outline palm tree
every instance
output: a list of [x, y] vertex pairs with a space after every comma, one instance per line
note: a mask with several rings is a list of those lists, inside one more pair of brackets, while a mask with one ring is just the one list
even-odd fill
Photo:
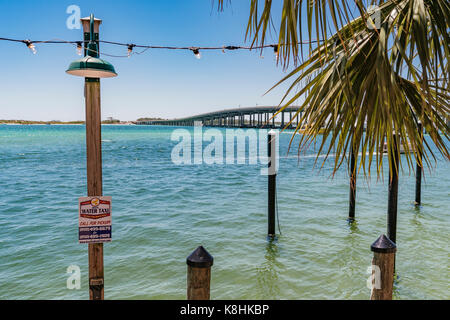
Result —
[[[300, 118], [296, 131], [308, 124], [300, 140], [299, 149], [305, 148], [315, 141], [321, 132], [323, 136], [318, 154], [326, 151], [325, 162], [334, 146], [335, 152], [334, 172], [338, 169], [347, 157], [349, 149], [362, 154], [359, 169], [370, 176], [371, 164], [375, 153], [377, 174], [382, 174], [383, 146], [386, 139], [390, 172], [399, 170], [393, 159], [399, 156], [399, 148], [394, 148], [394, 143], [402, 143], [405, 149], [408, 166], [412, 165], [414, 157], [421, 167], [423, 158], [428, 165], [436, 158], [430, 144], [434, 144], [446, 160], [450, 159], [447, 143], [449, 139], [449, 128], [447, 123], [449, 114], [449, 71], [448, 58], [450, 54], [450, 2], [446, 0], [353, 0], [283, 0], [279, 29], [275, 33], [278, 37], [278, 61], [286, 68], [293, 63], [294, 69], [274, 86], [290, 80], [290, 86], [280, 104], [280, 112], [299, 99], [304, 99], [296, 115]], [[265, 45], [269, 32], [275, 30], [272, 18], [273, 0], [250, 0], [250, 10], [246, 37], [250, 38], [253, 45]], [[424, 140], [422, 130], [418, 130], [422, 123], [430, 139]], [[219, 0], [219, 8], [223, 10], [224, 0]], [[326, 139], [332, 142], [327, 147]]]

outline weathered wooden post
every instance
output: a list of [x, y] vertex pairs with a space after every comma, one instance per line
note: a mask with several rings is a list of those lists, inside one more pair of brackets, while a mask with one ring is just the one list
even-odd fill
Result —
[[213, 258], [206, 250], [203, 246], [200, 246], [195, 250], [188, 256], [186, 261], [187, 265], [187, 300], [210, 300], [210, 289], [211, 267], [213, 264]]
[[[100, 82], [99, 78], [85, 78], [85, 94], [86, 116], [86, 136], [87, 158], [87, 181], [88, 196], [102, 196], [102, 161], [101, 138]], [[104, 300], [104, 275], [103, 252], [103, 243], [88, 244], [89, 268], [89, 288], [91, 300]], [[85, 41], [90, 35], [90, 18], [83, 18], [82, 21]], [[99, 27], [101, 20], [94, 21], [94, 39], [99, 37]]]
[[355, 215], [356, 193], [356, 180], [357, 176], [356, 171], [356, 157], [354, 149], [352, 144], [350, 152], [350, 185], [349, 206], [349, 214], [348, 221], [352, 223], [355, 219]]
[[274, 130], [270, 130], [268, 134], [268, 197], [268, 237], [275, 237], [275, 225], [276, 203], [276, 178], [278, 166], [277, 159], [277, 132]]
[[[418, 150], [418, 155], [417, 153], [418, 160], [416, 166], [416, 176], [415, 197], [415, 205], [418, 206], [421, 204], [421, 189], [422, 171], [423, 161], [422, 157], [423, 153], [423, 150]], [[419, 122], [418, 125], [419, 134], [421, 138], [421, 143], [422, 141], [420, 148], [423, 148], [423, 126], [421, 122]]]
[[[101, 139], [101, 120], [100, 97], [100, 78], [105, 78], [117, 76], [113, 66], [109, 63], [99, 58], [99, 48], [98, 44], [100, 19], [94, 19], [93, 14], [88, 18], [81, 19], [84, 32], [84, 39], [89, 41], [86, 47], [85, 43], [85, 57], [76, 61], [72, 62], [66, 72], [72, 75], [85, 77], [86, 132], [87, 168], [87, 190], [88, 196], [102, 196], [103, 192], [102, 187], [102, 162]], [[104, 300], [104, 277], [103, 254], [103, 243], [88, 243], [89, 270], [89, 292], [91, 300]]]
[[394, 279], [394, 268], [395, 262], [396, 244], [383, 234], [371, 245], [371, 250], [374, 254], [372, 265], [372, 283], [371, 300], [392, 300], [393, 285]]
[[[102, 169], [101, 134], [100, 87], [100, 82], [91, 82], [85, 81], [86, 107], [86, 136], [87, 158], [87, 181], [88, 196], [102, 196]], [[93, 243], [88, 245], [89, 265], [89, 278], [90, 300], [104, 300], [104, 277], [103, 254], [103, 243]]]
[[387, 227], [387, 237], [396, 244], [397, 217], [398, 197], [398, 186], [399, 164], [398, 135], [394, 133], [392, 138], [393, 140], [393, 146], [392, 150], [389, 150], [389, 164], [390, 168], [389, 173], [389, 185], [388, 204]]

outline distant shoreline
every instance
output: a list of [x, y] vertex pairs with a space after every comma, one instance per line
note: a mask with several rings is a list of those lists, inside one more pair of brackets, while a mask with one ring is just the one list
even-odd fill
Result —
[[[0, 125], [85, 125], [85, 121], [70, 121], [66, 122], [60, 121], [38, 121], [18, 120], [0, 120]], [[123, 122], [113, 122], [106, 120], [107, 121], [102, 121], [102, 125], [135, 125], [135, 123], [131, 121]]]

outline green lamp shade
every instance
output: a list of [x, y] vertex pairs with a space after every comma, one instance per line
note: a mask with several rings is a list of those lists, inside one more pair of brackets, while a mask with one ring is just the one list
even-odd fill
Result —
[[75, 61], [71, 63], [66, 73], [77, 76], [91, 78], [105, 78], [116, 77], [117, 75], [114, 68], [112, 64], [102, 59], [89, 56], [86, 56], [83, 58]]

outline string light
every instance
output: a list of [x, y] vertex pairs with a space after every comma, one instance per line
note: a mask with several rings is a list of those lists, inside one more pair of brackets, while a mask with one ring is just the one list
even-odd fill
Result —
[[36, 54], [37, 52], [35, 46], [31, 41], [27, 39], [28, 40], [25, 40], [23, 41], [33, 54]]
[[201, 54], [200, 53], [199, 48], [191, 48], [192, 51], [197, 59], [200, 59], [201, 58]]
[[274, 52], [276, 59], [277, 62], [279, 58], [279, 46], [277, 45], [272, 45], [272, 46], [274, 50]]
[[[268, 44], [256, 46], [229, 46], [207, 47], [189, 47], [167, 46], [143, 45], [131, 44], [116, 42], [102, 40], [98, 40], [98, 42], [113, 45], [126, 46], [129, 54], [120, 56], [103, 53], [103, 55], [122, 58], [129, 57], [134, 54], [139, 54], [143, 53], [149, 49], [157, 49], [180, 50], [188, 50], [192, 51], [197, 59], [201, 58], [200, 50], [220, 50], [223, 52], [234, 50], [254, 50], [272, 47], [278, 62], [279, 56], [279, 44]], [[25, 43], [30, 50], [36, 55], [36, 51], [35, 44], [75, 44], [77, 48], [77, 53], [81, 56], [82, 50], [82, 44], [89, 41], [69, 41], [57, 39], [44, 41], [36, 41], [5, 38], [0, 37], [0, 41], [20, 42]], [[298, 45], [315, 43], [319, 44], [323, 42], [323, 40], [313, 40], [300, 42], [299, 41]], [[140, 48], [145, 49], [140, 52], [134, 52], [133, 48]]]
[[130, 57], [133, 51], [133, 48], [136, 46], [133, 44], [128, 44], [127, 47], [128, 45], [127, 54], [128, 58]]
[[83, 42], [79, 41], [77, 43], [77, 53], [80, 57], [82, 54], [82, 43]]

